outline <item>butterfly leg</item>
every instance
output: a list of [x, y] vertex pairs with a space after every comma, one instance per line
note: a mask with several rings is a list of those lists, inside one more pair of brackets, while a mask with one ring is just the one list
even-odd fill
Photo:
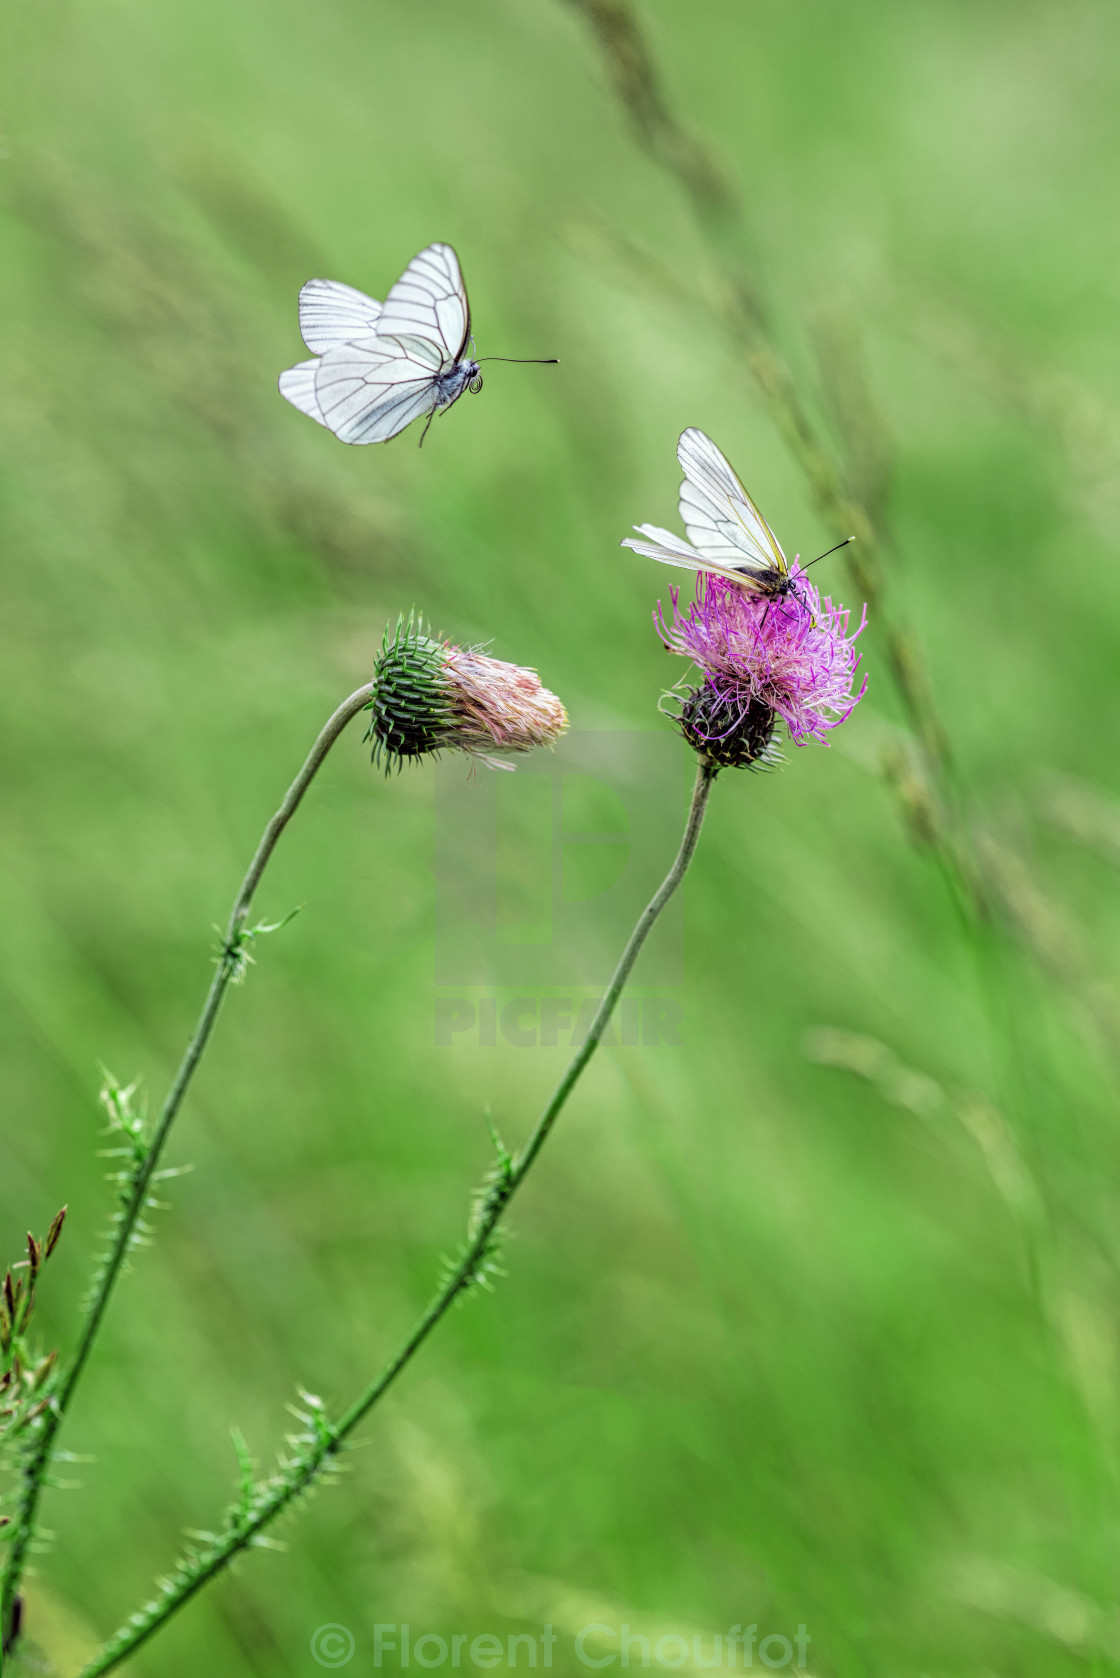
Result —
[[422, 431], [418, 446], [422, 447], [437, 410], [433, 408]]
[[790, 591], [801, 606], [805, 610], [809, 613], [810, 619], [810, 627], [814, 630], [817, 626], [817, 621], [807, 602], [796, 588], [792, 587]]

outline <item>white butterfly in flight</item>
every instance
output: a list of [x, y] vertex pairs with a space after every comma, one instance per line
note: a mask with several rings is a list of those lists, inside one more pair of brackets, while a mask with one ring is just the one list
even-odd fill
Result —
[[775, 601], [797, 591], [790, 567], [778, 540], [720, 450], [702, 431], [689, 427], [680, 437], [676, 454], [686, 477], [680, 486], [679, 513], [687, 531], [688, 541], [660, 527], [645, 525], [633, 527], [645, 541], [625, 538], [621, 545], [664, 563], [723, 576], [750, 591]]
[[299, 331], [314, 357], [284, 371], [279, 377], [279, 391], [290, 403], [349, 445], [389, 441], [415, 419], [445, 411], [468, 389], [476, 393], [483, 387], [479, 362], [464, 355], [471, 338], [470, 308], [456, 253], [449, 245], [436, 242], [415, 256], [382, 304], [345, 284], [315, 278], [302, 287], [299, 298]]

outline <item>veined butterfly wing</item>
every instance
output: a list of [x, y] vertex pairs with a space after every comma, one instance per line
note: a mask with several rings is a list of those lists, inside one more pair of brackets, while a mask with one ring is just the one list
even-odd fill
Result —
[[669, 531], [648, 524], [633, 528], [648, 541], [638, 541], [633, 538], [624, 538], [621, 544], [644, 556], [694, 572], [700, 570], [724, 576], [741, 585], [750, 581], [736, 568], [743, 563], [743, 556], [737, 553], [735, 563], [725, 563], [712, 559]]
[[282, 372], [278, 380], [280, 393], [296, 408], [323, 426], [327, 425], [319, 406], [315, 391], [315, 379], [320, 364], [317, 358], [302, 362]]
[[439, 346], [416, 339], [371, 336], [328, 350], [318, 362], [315, 377], [315, 397], [324, 423], [343, 443], [364, 444], [388, 441], [412, 421], [435, 408], [439, 397], [438, 375], [443, 361]]
[[360, 337], [368, 336], [375, 331], [382, 311], [382, 304], [344, 283], [313, 278], [302, 287], [299, 296], [299, 323], [301, 335], [309, 350], [318, 355]]
[[470, 310], [456, 252], [448, 244], [436, 243], [423, 250], [413, 259], [387, 296], [375, 329], [379, 336], [424, 340], [440, 348], [444, 369], [461, 361], [470, 336]]
[[702, 431], [690, 427], [680, 437], [677, 453], [685, 478], [680, 490], [679, 511], [689, 537], [701, 554], [719, 568], [788, 574], [788, 565], [779, 543], [723, 454]]
[[672, 564], [695, 570], [703, 566], [703, 556], [691, 547], [689, 543], [660, 527], [646, 524], [632, 528], [648, 540], [638, 542], [632, 538], [625, 538], [620, 545], [627, 547], [640, 554]]

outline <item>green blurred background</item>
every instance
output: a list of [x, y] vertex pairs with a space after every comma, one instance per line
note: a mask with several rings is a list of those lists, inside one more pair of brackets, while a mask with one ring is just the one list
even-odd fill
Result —
[[[137, 1674], [313, 1674], [316, 1627], [346, 1625], [366, 1673], [378, 1621], [445, 1633], [558, 1629], [557, 1670], [578, 1672], [568, 1635], [588, 1619], [643, 1630], [809, 1632], [816, 1675], [1081, 1674], [1120, 1670], [1120, 1392], [1116, 957], [1120, 912], [1116, 670], [1120, 512], [1117, 10], [1100, 0], [654, 0], [639, 9], [673, 104], [740, 182], [758, 277], [786, 355], [823, 428], [890, 467], [890, 595], [927, 657], [967, 808], [1003, 874], [1016, 926], [977, 940], [928, 855], [913, 847], [878, 764], [900, 721], [874, 628], [864, 642], [870, 697], [830, 751], [805, 750], [774, 778], [722, 777], [685, 899], [684, 1048], [609, 1048], [593, 1066], [513, 1215], [508, 1279], [456, 1312], [365, 1430], [343, 1476], [284, 1530], [285, 1552], [250, 1556], [134, 1661]], [[5, 51], [0, 456], [4, 673], [2, 687], [3, 1250], [71, 1204], [39, 1326], [66, 1347], [108, 1208], [97, 1065], [163, 1094], [208, 978], [209, 946], [263, 823], [328, 710], [363, 679], [386, 620], [415, 602], [449, 634], [539, 669], [581, 730], [651, 729], [671, 671], [648, 617], [669, 576], [616, 546], [633, 521], [673, 522], [677, 431], [700, 424], [728, 451], [791, 551], [828, 545], [807, 485], [710, 307], [711, 261], [675, 184], [639, 151], [582, 17], [558, 0], [45, 2], [8, 17]], [[336, 750], [264, 884], [265, 914], [307, 903], [234, 995], [171, 1146], [170, 1209], [121, 1290], [66, 1438], [82, 1489], [50, 1492], [28, 1631], [63, 1674], [137, 1603], [190, 1529], [214, 1525], [234, 1477], [231, 1424], [268, 1464], [297, 1383], [341, 1405], [364, 1383], [424, 1302], [488, 1158], [486, 1116], [520, 1140], [564, 1063], [564, 1050], [434, 1046], [433, 771], [379, 781], [354, 730]], [[488, 368], [485, 393], [385, 448], [347, 449], [280, 401], [275, 375], [298, 356], [297, 287], [319, 273], [382, 295], [412, 254], [435, 238], [457, 246], [471, 291], [479, 354], [558, 355], [557, 369]]]

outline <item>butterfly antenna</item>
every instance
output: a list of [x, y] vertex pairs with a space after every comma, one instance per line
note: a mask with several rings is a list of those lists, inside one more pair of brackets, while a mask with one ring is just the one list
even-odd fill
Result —
[[817, 563], [822, 559], [837, 551], [855, 540], [855, 536], [850, 536], [834, 546], [802, 568], [803, 570], [808, 569], [810, 565]]
[[514, 358], [491, 356], [484, 358], [479, 358], [480, 362], [485, 361], [498, 361], [522, 364], [558, 364], [558, 358]]

